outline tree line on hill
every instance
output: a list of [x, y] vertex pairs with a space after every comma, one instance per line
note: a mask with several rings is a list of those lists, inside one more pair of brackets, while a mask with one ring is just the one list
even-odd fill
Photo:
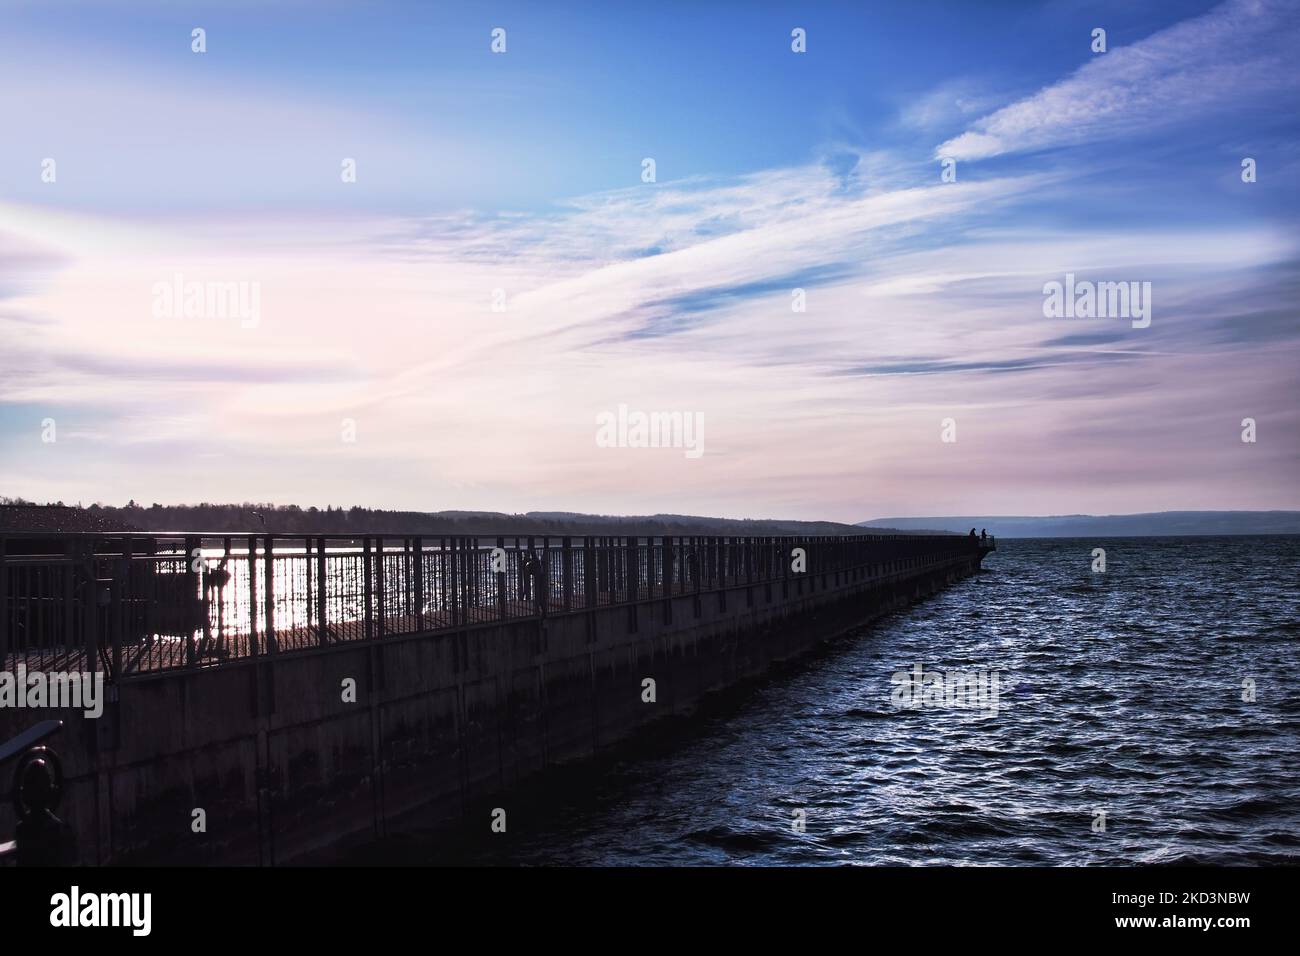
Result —
[[[170, 505], [154, 503], [146, 507], [132, 500], [122, 507], [94, 503], [84, 508], [85, 513], [143, 531], [245, 534], [251, 533], [344, 535], [383, 534], [397, 536], [436, 535], [671, 535], [675, 536], [708, 535], [761, 536], [800, 535], [856, 535], [882, 532], [835, 522], [768, 519], [733, 519], [661, 514], [649, 516], [606, 516], [559, 512], [532, 512], [524, 514], [459, 511], [423, 512], [328, 506], [321, 508], [266, 503]], [[0, 504], [33, 505], [20, 499], [0, 498]], [[61, 501], [52, 507], [65, 507]]]

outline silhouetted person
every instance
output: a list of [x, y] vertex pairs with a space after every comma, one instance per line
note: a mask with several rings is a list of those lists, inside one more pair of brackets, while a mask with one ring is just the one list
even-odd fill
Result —
[[981, 545], [986, 544], [987, 540], [987, 534], [985, 529], [981, 529], [980, 536], [980, 541]]
[[546, 585], [543, 562], [532, 551], [524, 553], [522, 560], [522, 569], [524, 580], [524, 598], [528, 599], [530, 590], [535, 606], [535, 612], [544, 618], [547, 610], [547, 600]]
[[976, 538], [976, 531], [973, 526], [969, 533], [969, 537], [973, 542]]

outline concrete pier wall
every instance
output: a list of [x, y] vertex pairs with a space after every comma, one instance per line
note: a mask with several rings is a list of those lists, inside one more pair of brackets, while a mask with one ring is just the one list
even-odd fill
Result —
[[[545, 768], [589, 757], [661, 717], [688, 713], [706, 694], [734, 685], [894, 608], [925, 596], [978, 570], [982, 552], [956, 543], [941, 551], [896, 562], [554, 615], [365, 641], [244, 661], [226, 666], [146, 675], [123, 681], [101, 719], [85, 719], [79, 712], [0, 709], [0, 740], [14, 735], [36, 720], [58, 715], [67, 724], [56, 742], [68, 776], [60, 814], [73, 836], [77, 863], [145, 862], [268, 864], [315, 858], [344, 839], [382, 835], [399, 820], [452, 824], [470, 813], [475, 825], [487, 826], [486, 796], [503, 793]], [[8, 804], [0, 812], [0, 833], [13, 832]], [[644, 680], [654, 680], [656, 702], [643, 701]], [[195, 832], [196, 809], [204, 812], [207, 832]]]

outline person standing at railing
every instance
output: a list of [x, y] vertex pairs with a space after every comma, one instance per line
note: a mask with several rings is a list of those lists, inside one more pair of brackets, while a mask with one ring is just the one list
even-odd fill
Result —
[[543, 563], [532, 551], [523, 553], [522, 566], [524, 585], [524, 599], [528, 600], [530, 589], [536, 613], [540, 616], [546, 616], [548, 597], [548, 587], [545, 577]]

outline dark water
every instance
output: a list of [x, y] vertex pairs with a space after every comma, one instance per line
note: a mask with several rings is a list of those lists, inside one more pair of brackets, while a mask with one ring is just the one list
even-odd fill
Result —
[[[842, 640], [798, 668], [773, 677], [656, 746], [542, 797], [522, 796], [510, 811], [508, 831], [456, 851], [457, 862], [540, 864], [963, 864], [1300, 863], [1300, 537], [1005, 541], [986, 561], [984, 573]], [[988, 707], [898, 709], [891, 701], [891, 675], [920, 663], [926, 671], [998, 671], [1002, 689], [996, 714]], [[433, 862], [446, 857], [447, 848], [415, 841], [406, 850]], [[1091, 572], [1093, 547], [1106, 550], [1107, 573]], [[1254, 680], [1255, 701], [1242, 700], [1246, 678]], [[806, 813], [805, 833], [792, 826], [797, 809]]]

